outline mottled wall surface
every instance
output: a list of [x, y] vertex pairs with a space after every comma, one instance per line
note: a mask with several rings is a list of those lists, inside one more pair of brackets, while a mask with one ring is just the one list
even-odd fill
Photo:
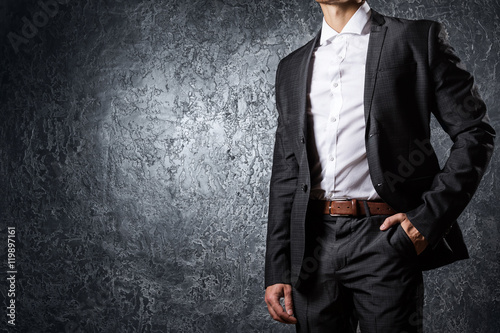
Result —
[[[3, 0], [0, 6], [1, 67], [0, 116], [0, 230], [3, 310], [7, 304], [7, 227], [16, 227], [16, 326], [8, 331], [31, 332], [292, 332], [293, 328], [274, 323], [268, 316], [263, 299], [263, 271], [268, 189], [276, 116], [274, 105], [274, 76], [279, 59], [312, 38], [321, 25], [320, 9], [312, 0], [212, 1], [109, 0], [59, 1], [59, 6], [43, 6], [56, 1]], [[426, 332], [499, 332], [500, 322], [498, 172], [498, 151], [478, 192], [460, 220], [473, 258], [426, 274]], [[499, 59], [500, 53], [500, 2], [496, 0], [454, 1], [434, 0], [392, 1], [372, 0], [370, 5], [382, 13], [410, 18], [430, 18], [446, 23], [452, 43], [465, 63], [475, 75], [495, 128], [500, 129]], [[433, 142], [445, 156], [451, 142], [441, 130], [435, 129]], [[6, 317], [2, 309], [0, 328], [6, 328]]]

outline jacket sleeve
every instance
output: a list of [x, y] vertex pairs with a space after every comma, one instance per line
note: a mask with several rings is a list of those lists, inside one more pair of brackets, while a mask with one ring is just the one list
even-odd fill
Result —
[[280, 65], [277, 70], [276, 87], [276, 103], [279, 115], [274, 148], [272, 172], [270, 186], [268, 221], [265, 267], [265, 287], [278, 283], [290, 283], [290, 224], [292, 205], [297, 186], [298, 172], [298, 164], [292, 149], [291, 144], [287, 135], [281, 102], [281, 97], [278, 87], [280, 80]]
[[430, 26], [428, 41], [428, 61], [432, 76], [436, 107], [433, 112], [442, 127], [450, 137], [453, 142], [449, 156], [444, 166], [434, 178], [431, 188], [423, 194], [422, 205], [406, 213], [412, 223], [424, 236], [432, 246], [438, 243], [440, 239], [446, 235], [454, 222], [466, 207], [477, 188], [490, 160], [492, 154], [495, 135], [494, 129], [490, 126], [486, 113], [486, 107], [476, 89], [472, 75], [464, 69], [454, 51], [447, 41], [446, 33], [440, 24], [435, 23]]

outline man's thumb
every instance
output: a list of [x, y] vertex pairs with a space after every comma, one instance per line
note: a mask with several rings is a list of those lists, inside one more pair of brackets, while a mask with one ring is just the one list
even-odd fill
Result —
[[293, 307], [292, 292], [290, 287], [285, 289], [285, 308], [288, 315], [293, 315]]

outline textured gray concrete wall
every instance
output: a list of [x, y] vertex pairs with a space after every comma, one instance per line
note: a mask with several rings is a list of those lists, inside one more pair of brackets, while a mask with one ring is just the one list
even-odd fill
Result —
[[[292, 332], [292, 327], [283, 327], [269, 319], [263, 299], [263, 273], [268, 185], [276, 117], [274, 106], [274, 77], [278, 60], [313, 37], [322, 22], [319, 8], [312, 0], [212, 1], [109, 0], [65, 1], [3, 0], [0, 6], [1, 67], [0, 116], [0, 228], [3, 310], [11, 298], [16, 300], [16, 326], [10, 331], [29, 332]], [[426, 274], [426, 332], [500, 332], [499, 233], [499, 154], [497, 153], [475, 198], [460, 219], [473, 258]], [[427, 0], [397, 1], [373, 0], [369, 4], [382, 13], [410, 18], [428, 18], [446, 23], [452, 43], [470, 70], [475, 74], [495, 127], [500, 130], [499, 58], [500, 54], [500, 2], [496, 0]], [[7, 295], [7, 227], [16, 227], [15, 298]], [[435, 129], [433, 142], [445, 156], [450, 142], [441, 130]], [[5, 326], [7, 317], [2, 310], [0, 328]]]

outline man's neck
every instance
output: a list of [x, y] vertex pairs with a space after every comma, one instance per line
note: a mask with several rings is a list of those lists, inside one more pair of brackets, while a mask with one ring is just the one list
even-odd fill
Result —
[[359, 3], [355, 2], [351, 2], [340, 4], [330, 4], [320, 3], [321, 8], [323, 12], [325, 19], [328, 25], [336, 31], [340, 33], [351, 18], [361, 6], [365, 1], [360, 1]]

